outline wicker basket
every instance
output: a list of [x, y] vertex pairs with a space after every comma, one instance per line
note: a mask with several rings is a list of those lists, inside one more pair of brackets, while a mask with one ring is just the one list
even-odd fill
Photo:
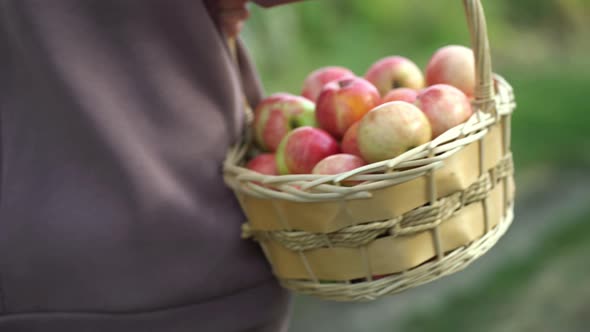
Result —
[[[334, 175], [300, 175], [266, 176], [242, 168], [248, 146], [247, 142], [233, 148], [228, 154], [224, 169], [226, 182], [234, 191], [249, 221], [244, 226], [244, 235], [255, 239], [261, 246], [277, 277], [283, 286], [296, 292], [339, 301], [367, 301], [423, 284], [461, 270], [490, 249], [507, 230], [512, 221], [514, 192], [512, 155], [510, 149], [510, 118], [515, 106], [511, 87], [503, 78], [492, 74], [489, 47], [483, 10], [479, 0], [464, 0], [476, 63], [476, 89], [473, 104], [475, 113], [467, 122], [448, 131], [427, 144], [415, 148], [393, 159], [368, 165], [344, 174]], [[340, 186], [344, 180], [361, 181], [357, 186]]]

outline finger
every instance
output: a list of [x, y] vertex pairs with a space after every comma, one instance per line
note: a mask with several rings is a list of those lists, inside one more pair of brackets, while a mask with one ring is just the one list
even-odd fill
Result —
[[238, 36], [241, 31], [245, 22], [241, 21], [234, 24], [228, 25], [224, 27], [224, 31], [227, 36], [231, 38], [236, 37]]
[[219, 13], [219, 18], [221, 22], [226, 23], [234, 23], [240, 21], [244, 21], [249, 18], [250, 14], [248, 10], [244, 8], [244, 9], [225, 10]]
[[221, 23], [222, 28], [227, 35], [234, 37], [238, 35], [242, 28], [245, 20], [250, 14], [246, 11], [247, 12], [239, 11], [231, 12], [225, 13], [220, 17]]

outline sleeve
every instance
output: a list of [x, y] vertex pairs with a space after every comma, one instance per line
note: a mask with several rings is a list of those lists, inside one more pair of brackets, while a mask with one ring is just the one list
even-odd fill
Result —
[[260, 6], [265, 7], [269, 7], [290, 3], [303, 1], [301, 0], [250, 0]]

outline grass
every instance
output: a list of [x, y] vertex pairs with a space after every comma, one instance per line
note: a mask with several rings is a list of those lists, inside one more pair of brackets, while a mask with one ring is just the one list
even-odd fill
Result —
[[[560, 310], [586, 310], [582, 308], [567, 308], [567, 301], [589, 304], [588, 287], [582, 289], [588, 293], [579, 293], [590, 275], [590, 267], [587, 263], [587, 256], [590, 251], [590, 209], [573, 222], [540, 240], [538, 246], [531, 256], [512, 262], [507, 262], [505, 266], [479, 283], [479, 288], [466, 290], [450, 298], [436, 312], [418, 313], [406, 321], [402, 330], [407, 332], [430, 331], [494, 331], [505, 330], [500, 327], [519, 325], [528, 320], [535, 323], [526, 323], [540, 326], [559, 315], [572, 315], [572, 312], [559, 313]], [[551, 305], [552, 301], [562, 308], [553, 310], [549, 317], [538, 316], [543, 306]], [[548, 292], [556, 293], [556, 298], [538, 296], [544, 292]], [[526, 317], [522, 314], [528, 310], [529, 314], [537, 316], [534, 318]], [[588, 317], [576, 317], [587, 324]], [[553, 278], [552, 285], [548, 286], [550, 279]], [[575, 299], [576, 293], [582, 298]]]
[[590, 75], [586, 69], [572, 70], [561, 72], [514, 72], [507, 76], [514, 88], [518, 106], [513, 118], [512, 139], [512, 145], [517, 165], [522, 168], [528, 168], [540, 164], [569, 165], [590, 165], [590, 109], [585, 89], [590, 83]]

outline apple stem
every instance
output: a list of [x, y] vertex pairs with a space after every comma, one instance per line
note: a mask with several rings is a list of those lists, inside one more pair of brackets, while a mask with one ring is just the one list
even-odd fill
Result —
[[346, 79], [338, 81], [338, 84], [340, 88], [344, 88], [348, 86], [352, 83], [353, 80], [351, 79]]

